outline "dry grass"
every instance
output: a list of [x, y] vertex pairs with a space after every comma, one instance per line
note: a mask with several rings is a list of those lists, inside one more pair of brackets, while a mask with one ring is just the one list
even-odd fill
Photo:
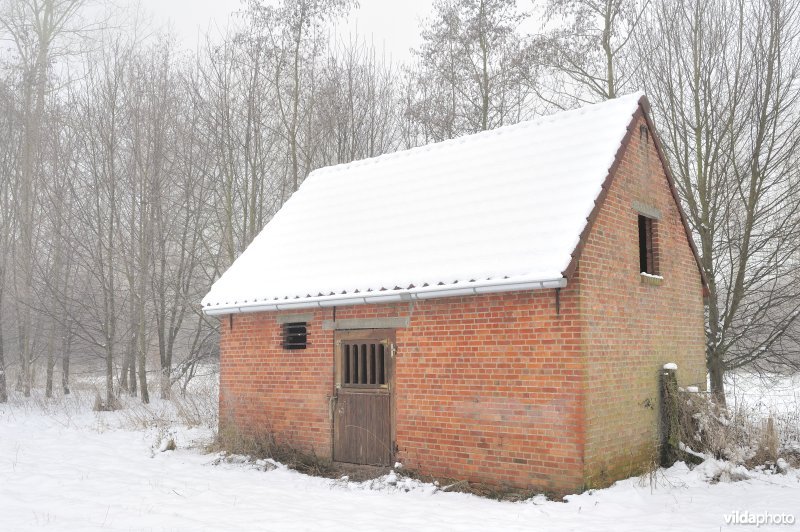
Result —
[[190, 427], [204, 427], [216, 432], [217, 427], [218, 413], [217, 403], [218, 391], [216, 383], [202, 385], [185, 394], [173, 393], [170, 400], [154, 399], [148, 404], [143, 403], [134, 397], [122, 397], [123, 406], [117, 410], [119, 417], [124, 420], [123, 425], [135, 429], [158, 428], [180, 424]]
[[96, 412], [109, 412], [119, 410], [121, 406], [120, 401], [116, 397], [112, 397], [110, 400], [104, 399], [98, 391], [95, 396], [94, 404], [92, 409]]
[[242, 455], [254, 460], [270, 459], [283, 464], [290, 468], [306, 474], [328, 478], [339, 478], [344, 475], [342, 468], [328, 459], [319, 457], [313, 452], [305, 452], [284, 443], [277, 442], [273, 435], [266, 431], [255, 434], [243, 433], [231, 424], [223, 424], [214, 441], [208, 449], [211, 452], [220, 452], [232, 455]]
[[[328, 478], [339, 478], [348, 473], [342, 473], [343, 469], [339, 464], [333, 463], [330, 459], [317, 456], [313, 450], [303, 450], [289, 444], [286, 438], [278, 439], [268, 426], [257, 432], [242, 430], [233, 423], [220, 422], [214, 441], [208, 450], [234, 456], [244, 456], [251, 460], [273, 460], [281, 463], [292, 469], [312, 475]], [[241, 400], [227, 401], [223, 407], [225, 414], [223, 419], [231, 419], [236, 417], [235, 412], [242, 407]], [[375, 478], [381, 475], [375, 475], [368, 478]]]
[[743, 403], [738, 403], [735, 407], [723, 408], [718, 405], [705, 393], [681, 392], [679, 404], [679, 440], [692, 451], [751, 468], [762, 466], [771, 468], [782, 458], [796, 467], [800, 464], [800, 425], [798, 421], [799, 408], [793, 411], [770, 414], [765, 418], [762, 414]]
[[64, 396], [58, 387], [52, 397], [46, 397], [43, 388], [33, 388], [27, 398], [19, 390], [11, 389], [9, 394], [7, 415], [38, 413], [49, 416], [67, 425], [72, 423], [73, 418], [91, 411], [95, 411], [98, 425], [103, 427], [114, 426], [135, 430], [154, 428], [158, 429], [179, 425], [190, 427], [203, 427], [216, 432], [218, 416], [218, 385], [216, 373], [210, 372], [207, 378], [195, 379], [183, 394], [179, 386], [173, 387], [171, 400], [160, 400], [157, 385], [152, 386], [150, 404], [145, 404], [137, 397], [118, 392], [110, 403], [106, 400], [105, 381], [103, 375], [81, 375], [74, 378], [70, 385], [70, 393]]
[[528, 500], [537, 495], [545, 495], [549, 500], [562, 501], [566, 493], [558, 492], [551, 492], [539, 490], [517, 488], [506, 485], [497, 485], [470, 481], [462, 479], [456, 479], [441, 477], [435, 477], [413, 469], [404, 468], [395, 473], [425, 483], [437, 485], [442, 492], [466, 493], [498, 501], [516, 502]]

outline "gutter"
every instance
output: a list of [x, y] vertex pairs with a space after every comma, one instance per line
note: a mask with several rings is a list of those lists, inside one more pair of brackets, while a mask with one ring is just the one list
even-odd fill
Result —
[[467, 296], [514, 291], [537, 290], [563, 288], [567, 286], [567, 278], [562, 278], [546, 280], [516, 280], [512, 279], [490, 280], [471, 283], [467, 286], [461, 285], [432, 286], [399, 290], [391, 290], [358, 294], [340, 294], [329, 296], [321, 296], [270, 303], [264, 302], [256, 302], [203, 308], [205, 315], [214, 316], [230, 314], [333, 307], [338, 306], [387, 303], [422, 300], [438, 298]]

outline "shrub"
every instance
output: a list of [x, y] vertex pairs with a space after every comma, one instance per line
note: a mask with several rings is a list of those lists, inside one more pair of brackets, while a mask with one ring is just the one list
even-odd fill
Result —
[[[760, 413], [744, 404], [738, 404], [733, 408], [721, 407], [706, 393], [680, 391], [679, 396], [679, 407], [677, 432], [680, 442], [679, 451], [685, 459], [692, 461], [700, 455], [708, 456], [752, 468], [759, 466], [774, 467], [782, 457], [789, 464], [799, 465], [800, 452], [793, 452], [796, 447], [797, 426], [787, 421], [796, 417], [797, 413], [769, 415], [766, 419]], [[781, 426], [787, 430], [780, 430]]]

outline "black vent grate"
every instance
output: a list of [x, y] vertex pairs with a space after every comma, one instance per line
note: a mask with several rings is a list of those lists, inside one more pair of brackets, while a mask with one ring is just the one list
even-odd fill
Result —
[[294, 323], [287, 323], [283, 324], [283, 348], [289, 350], [307, 349], [307, 339], [308, 335], [306, 322], [296, 322]]

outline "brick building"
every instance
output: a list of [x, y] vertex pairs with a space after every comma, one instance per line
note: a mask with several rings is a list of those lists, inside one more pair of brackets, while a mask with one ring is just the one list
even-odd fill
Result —
[[679, 384], [705, 387], [703, 281], [692, 239], [649, 116], [646, 97], [635, 95], [441, 143], [315, 171], [202, 301], [205, 313], [221, 318], [220, 422], [250, 433], [269, 433], [278, 440], [337, 461], [383, 465], [399, 461], [406, 467], [436, 476], [563, 492], [604, 485], [637, 472], [653, 458], [658, 438], [658, 373], [664, 362], [677, 362]]

